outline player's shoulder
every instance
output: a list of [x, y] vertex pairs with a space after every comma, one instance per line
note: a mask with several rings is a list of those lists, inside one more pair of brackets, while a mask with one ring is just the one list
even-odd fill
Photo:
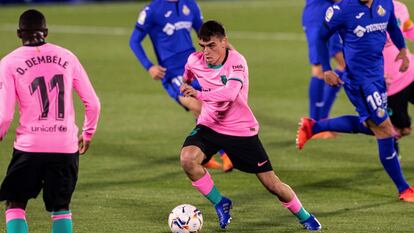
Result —
[[229, 49], [228, 52], [229, 52], [228, 56], [229, 60], [234, 61], [243, 61], [241, 62], [247, 63], [245, 58], [241, 53], [234, 49]]
[[191, 53], [187, 60], [187, 62], [189, 65], [194, 64], [203, 59], [203, 55], [204, 57], [203, 52], [198, 51]]
[[395, 12], [399, 11], [402, 12], [400, 11], [404, 12], [408, 12], [408, 9], [406, 5], [402, 2], [394, 0], [393, 2], [394, 6]]
[[53, 50], [60, 54], [65, 56], [67, 57], [76, 58], [76, 56], [73, 52], [68, 49], [58, 45], [50, 43], [45, 44], [47, 45], [50, 50]]

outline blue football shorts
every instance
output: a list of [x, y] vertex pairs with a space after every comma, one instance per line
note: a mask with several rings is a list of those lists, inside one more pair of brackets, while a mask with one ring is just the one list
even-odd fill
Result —
[[[182, 96], [182, 93], [180, 92], [180, 88], [183, 83], [183, 78], [182, 74], [184, 73], [184, 68], [179, 68], [171, 70], [170, 71], [167, 67], [167, 71], [165, 76], [162, 81], [162, 84], [164, 88], [167, 92], [169, 96], [182, 106], [182, 105], [179, 100], [179, 96]], [[197, 80], [195, 78], [190, 85], [194, 88], [199, 91], [201, 91], [201, 87]]]
[[351, 84], [347, 81], [344, 85], [344, 89], [348, 97], [351, 102], [355, 107], [359, 115], [360, 122], [364, 122], [368, 119], [372, 120], [378, 126], [388, 118], [387, 107], [387, 102], [386, 85], [384, 79], [382, 79], [373, 82], [359, 85]]
[[[316, 25], [312, 26], [304, 26], [307, 40], [309, 56], [309, 60], [311, 64], [316, 65], [320, 64], [318, 52], [316, 45], [317, 38], [320, 25]], [[343, 48], [342, 41], [338, 33], [334, 33], [329, 40], [328, 44], [329, 52], [330, 57], [331, 57], [335, 56], [338, 52], [342, 52]]]

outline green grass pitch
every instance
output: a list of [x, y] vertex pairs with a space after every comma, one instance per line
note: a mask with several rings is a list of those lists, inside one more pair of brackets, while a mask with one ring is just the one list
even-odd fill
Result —
[[[81, 157], [79, 180], [72, 204], [74, 224], [74, 232], [83, 233], [95, 232], [104, 233], [122, 232], [135, 233], [168, 233], [167, 219], [171, 208], [186, 202], [195, 205], [202, 211], [204, 218], [203, 232], [209, 233], [220, 232], [214, 208], [191, 185], [179, 165], [179, 153], [182, 142], [194, 126], [194, 119], [169, 98], [158, 82], [152, 80], [138, 63], [128, 46], [129, 36], [143, 3], [119, 3], [115, 4], [57, 5], [37, 6], [46, 14], [50, 30], [48, 41], [64, 46], [77, 54], [88, 72], [102, 103], [102, 113], [97, 133], [87, 154]], [[307, 92], [310, 69], [307, 58], [307, 48], [300, 22], [303, 0], [269, 0], [253, 1], [200, 1], [205, 19], [216, 19], [224, 23], [228, 31], [230, 42], [246, 57], [250, 70], [250, 104], [261, 125], [260, 137], [280, 178], [292, 186], [307, 209], [316, 215], [323, 225], [323, 232], [413, 232], [414, 204], [398, 202], [394, 186], [380, 165], [375, 138], [359, 135], [342, 135], [336, 139], [311, 141], [300, 153], [295, 147], [295, 135], [299, 118], [307, 114]], [[219, 190], [234, 201], [233, 220], [226, 232], [237, 233], [304, 232], [293, 216], [279, 204], [277, 200], [260, 185], [255, 176], [235, 171], [228, 174], [212, 170], [212, 176]], [[0, 10], [0, 53], [1, 57], [20, 45], [15, 32], [19, 14], [28, 7], [2, 6]], [[27, 209], [30, 232], [38, 233], [50, 232], [50, 216], [44, 209], [41, 197], [30, 202]], [[404, 173], [409, 182], [414, 183], [414, 150], [413, 135], [400, 141]], [[0, 178], [4, 176], [11, 155], [16, 119], [6, 138], [0, 145]], [[354, 110], [342, 91], [330, 115], [354, 114]], [[77, 97], [78, 125], [83, 121], [83, 109]], [[412, 14], [414, 14], [414, 0], [405, 0]], [[153, 58], [152, 48], [147, 38], [145, 45]], [[4, 218], [0, 217], [0, 231], [4, 232]]]

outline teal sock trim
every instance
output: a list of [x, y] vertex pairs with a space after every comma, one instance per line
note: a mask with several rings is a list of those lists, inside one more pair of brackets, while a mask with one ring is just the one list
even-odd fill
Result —
[[52, 215], [58, 215], [65, 214], [69, 214], [72, 212], [69, 210], [62, 210], [60, 211], [52, 212]]
[[7, 233], [28, 233], [28, 226], [26, 220], [22, 219], [12, 219], [14, 220], [10, 220], [6, 225]]
[[311, 215], [302, 207], [299, 212], [294, 215], [299, 219], [300, 222], [306, 221]]
[[53, 221], [52, 228], [52, 233], [72, 233], [72, 228], [73, 228], [72, 224], [72, 220], [70, 219], [61, 219]]
[[216, 205], [221, 201], [222, 197], [221, 193], [217, 190], [215, 186], [214, 185], [212, 189], [205, 197], [214, 205]]

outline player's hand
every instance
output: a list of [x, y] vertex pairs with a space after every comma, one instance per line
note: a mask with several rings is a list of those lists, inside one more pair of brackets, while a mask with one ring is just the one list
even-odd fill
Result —
[[197, 95], [197, 90], [196, 90], [191, 86], [185, 83], [183, 84], [182, 84], [180, 88], [180, 92], [182, 93], [184, 97], [196, 97]]
[[324, 74], [324, 79], [327, 84], [333, 86], [339, 86], [345, 83], [339, 78], [339, 77], [336, 73], [331, 70], [329, 71], [325, 71]]
[[166, 68], [159, 65], [153, 65], [148, 71], [151, 77], [155, 80], [159, 80], [163, 78], [164, 78], [167, 69]]
[[90, 145], [90, 140], [85, 140], [83, 137], [83, 135], [80, 135], [78, 139], [78, 144], [79, 152], [81, 155], [85, 154], [88, 149]]
[[406, 72], [408, 70], [409, 66], [409, 60], [408, 55], [407, 48], [403, 48], [403, 50], [402, 48], [397, 56], [396, 55], [395, 61], [402, 60], [402, 62], [399, 69], [400, 72]]

